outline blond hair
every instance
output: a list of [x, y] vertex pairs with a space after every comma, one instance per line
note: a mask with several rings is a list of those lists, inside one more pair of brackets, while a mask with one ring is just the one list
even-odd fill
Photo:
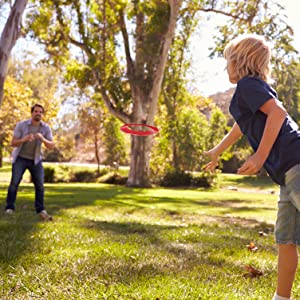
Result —
[[258, 77], [267, 82], [271, 82], [272, 81], [270, 77], [271, 69], [270, 58], [271, 60], [271, 51], [264, 38], [260, 36], [254, 35], [244, 35], [234, 39], [225, 46], [224, 52], [224, 56], [228, 64], [231, 64], [234, 74], [230, 74], [236, 79], [236, 82], [246, 76], [253, 76]]

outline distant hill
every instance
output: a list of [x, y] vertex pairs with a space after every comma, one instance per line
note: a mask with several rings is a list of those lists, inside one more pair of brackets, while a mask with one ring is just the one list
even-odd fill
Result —
[[235, 88], [231, 88], [226, 91], [222, 92], [219, 92], [210, 96], [209, 96], [217, 106], [221, 109], [224, 114], [229, 116], [230, 114], [228, 108], [229, 110], [229, 105], [234, 92]]

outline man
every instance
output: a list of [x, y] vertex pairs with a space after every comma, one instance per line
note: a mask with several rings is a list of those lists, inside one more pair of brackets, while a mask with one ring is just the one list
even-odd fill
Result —
[[12, 214], [15, 209], [15, 205], [18, 187], [22, 179], [24, 173], [28, 168], [35, 188], [35, 210], [42, 220], [52, 220], [52, 218], [45, 209], [44, 204], [44, 169], [42, 163], [42, 158], [41, 147], [43, 143], [48, 149], [54, 149], [54, 144], [50, 127], [45, 123], [41, 121], [44, 113], [44, 109], [42, 105], [36, 103], [31, 109], [31, 119], [19, 122], [15, 127], [13, 137], [11, 142], [11, 146], [15, 147], [12, 154], [13, 161], [12, 162], [12, 175], [10, 184], [8, 188], [5, 212], [8, 214]]

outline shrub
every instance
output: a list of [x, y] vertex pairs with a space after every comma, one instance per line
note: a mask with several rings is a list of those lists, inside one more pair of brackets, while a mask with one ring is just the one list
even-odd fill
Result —
[[73, 173], [70, 179], [71, 182], [95, 182], [97, 178], [97, 173], [94, 171], [84, 170], [79, 171], [73, 172]]
[[191, 187], [189, 186], [198, 187], [209, 188], [214, 186], [216, 183], [217, 174], [216, 173], [204, 172], [193, 174], [189, 172], [184, 172], [186, 171], [172, 169], [168, 171], [162, 179], [160, 183], [161, 186], [168, 187]]
[[192, 182], [192, 186], [197, 187], [209, 188], [214, 186], [216, 185], [217, 173], [201, 172], [203, 173], [198, 173], [197, 175], [193, 175]]
[[121, 185], [125, 185], [128, 179], [128, 177], [123, 176], [118, 173], [114, 172], [109, 172], [98, 179], [97, 182], [101, 183], [116, 184]]
[[44, 167], [44, 182], [49, 183], [54, 183], [55, 181], [55, 169], [52, 167]]
[[65, 183], [70, 182], [71, 172], [72, 168], [69, 166], [60, 165], [55, 168], [55, 182], [60, 182]]
[[192, 182], [192, 175], [183, 171], [179, 170], [176, 170], [172, 169], [165, 174], [160, 183], [161, 186], [168, 187], [169, 187], [190, 186]]
[[58, 165], [50, 166], [45, 166], [44, 168], [45, 174], [44, 178], [45, 182], [52, 183], [56, 182], [56, 183], [60, 182], [64, 183], [73, 182], [96, 182], [97, 178], [109, 172], [107, 168], [101, 169], [99, 175], [97, 170], [88, 168], [84, 168], [75, 166], [67, 165]]

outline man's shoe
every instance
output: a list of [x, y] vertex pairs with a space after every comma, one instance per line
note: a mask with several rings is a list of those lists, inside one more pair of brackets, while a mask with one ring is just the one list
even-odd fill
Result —
[[14, 210], [12, 209], [6, 209], [5, 212], [6, 214], [10, 214], [10, 215], [14, 213]]
[[53, 221], [53, 217], [48, 214], [46, 210], [42, 210], [39, 214], [40, 218], [45, 221]]

